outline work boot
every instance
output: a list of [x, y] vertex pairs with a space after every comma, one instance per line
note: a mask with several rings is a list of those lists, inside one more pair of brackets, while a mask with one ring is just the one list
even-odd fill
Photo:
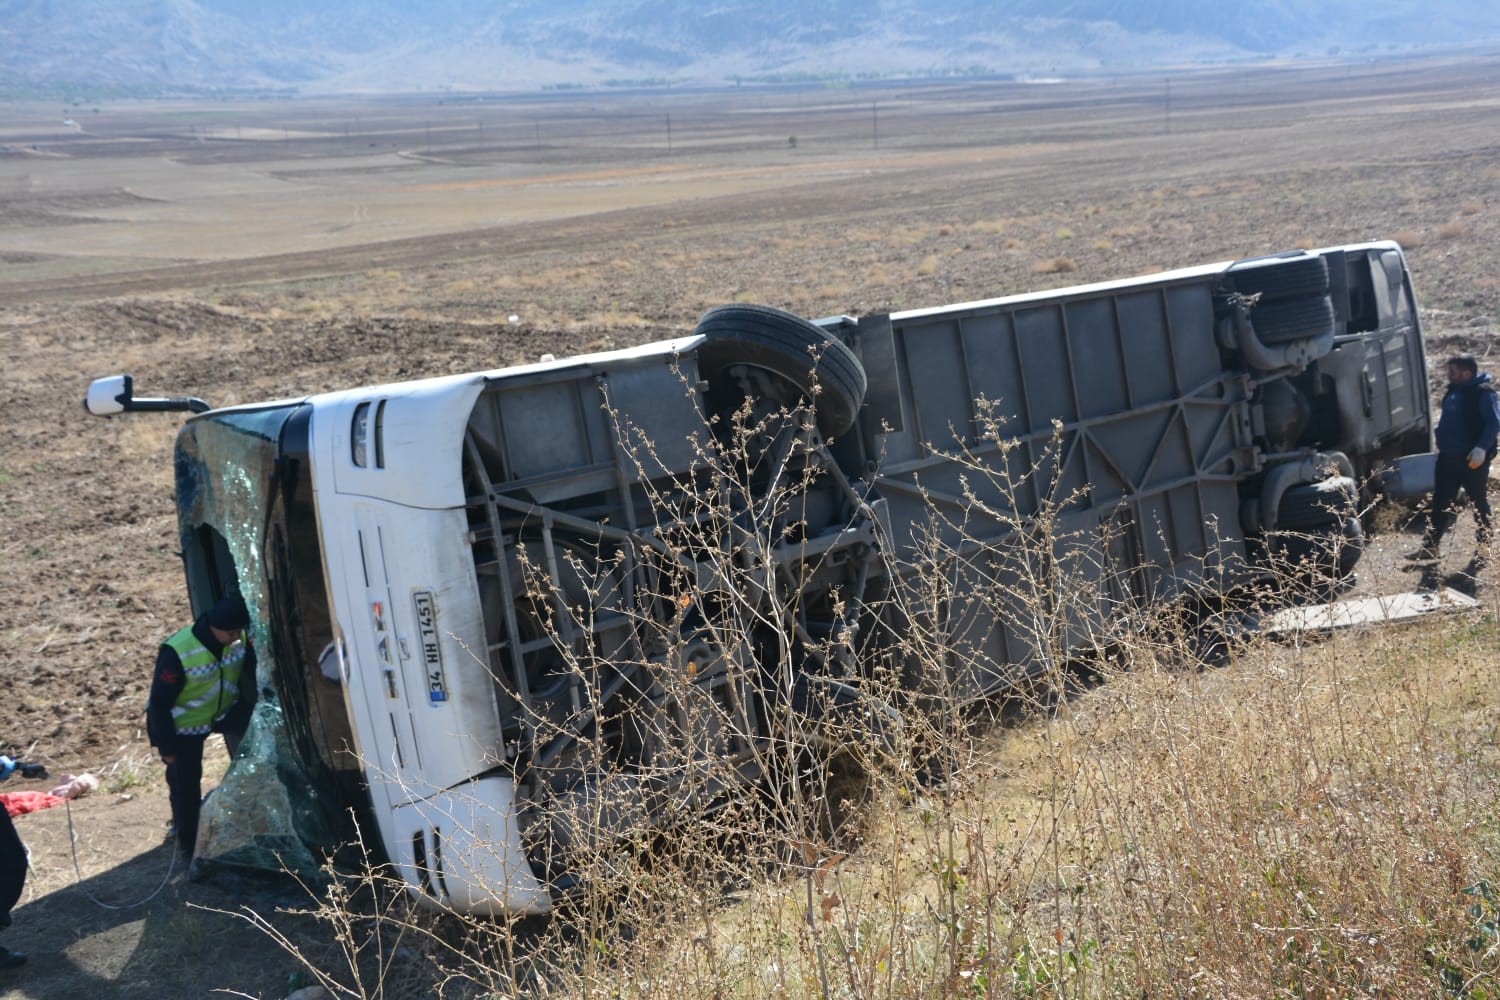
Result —
[[1435, 547], [1424, 543], [1421, 547], [1408, 553], [1404, 557], [1405, 560], [1411, 562], [1433, 562], [1438, 560], [1438, 553]]
[[0, 970], [5, 970], [17, 968], [23, 965], [27, 962], [27, 956], [23, 953], [11, 950], [0, 945]]

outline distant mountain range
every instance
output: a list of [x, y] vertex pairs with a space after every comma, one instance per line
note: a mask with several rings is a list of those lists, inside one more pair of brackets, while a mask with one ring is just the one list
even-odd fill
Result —
[[518, 90], [557, 87], [963, 74], [1026, 75], [1127, 70], [1296, 55], [1384, 55], [1418, 48], [1500, 41], [1500, 5], [1490, 0], [1164, 0], [528, 0], [0, 0], [0, 94], [80, 88], [107, 93], [267, 89], [312, 93], [432, 90]]

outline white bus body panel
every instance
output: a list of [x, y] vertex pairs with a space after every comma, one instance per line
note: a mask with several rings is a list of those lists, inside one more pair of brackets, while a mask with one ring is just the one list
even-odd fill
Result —
[[[491, 379], [692, 350], [702, 338], [688, 337], [609, 353], [507, 369], [378, 386], [314, 396], [310, 427], [314, 491], [335, 633], [341, 644], [350, 722], [385, 850], [414, 892], [466, 912], [545, 912], [551, 905], [549, 894], [530, 870], [515, 821], [513, 783], [492, 771], [503, 764], [504, 746], [466, 520], [462, 460], [465, 428], [476, 399]], [[359, 405], [370, 404], [365, 467], [353, 462], [352, 425]]]

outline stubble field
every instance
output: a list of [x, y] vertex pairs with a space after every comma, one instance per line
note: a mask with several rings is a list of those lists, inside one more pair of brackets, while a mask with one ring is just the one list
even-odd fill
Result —
[[[177, 882], [138, 910], [102, 909], [76, 888], [70, 822], [86, 887], [111, 904], [144, 897], [167, 870], [165, 791], [143, 732], [142, 711], [156, 643], [187, 619], [170, 489], [175, 414], [96, 421], [78, 404], [91, 377], [129, 371], [142, 394], [199, 395], [218, 405], [503, 365], [683, 334], [710, 305], [752, 300], [811, 316], [873, 313], [1144, 273], [1181, 265], [1376, 238], [1396, 238], [1407, 248], [1431, 356], [1469, 349], [1494, 368], [1500, 309], [1500, 56], [1230, 70], [1049, 84], [974, 81], [857, 88], [756, 88], [710, 93], [563, 94], [479, 101], [435, 96], [369, 101], [0, 106], [0, 401], [6, 431], [0, 443], [0, 659], [5, 675], [0, 747], [46, 763], [54, 774], [89, 770], [106, 778], [101, 795], [19, 820], [35, 869], [6, 943], [35, 956], [24, 974], [0, 980], [3, 996], [190, 996], [220, 987], [279, 997], [292, 965], [246, 926], [183, 905], [236, 906], [234, 889]], [[231, 955], [207, 969], [172, 958], [184, 947]]]

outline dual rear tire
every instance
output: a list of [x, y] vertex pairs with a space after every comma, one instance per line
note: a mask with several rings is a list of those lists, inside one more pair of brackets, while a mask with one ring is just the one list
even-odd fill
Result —
[[1248, 262], [1231, 268], [1226, 276], [1231, 290], [1241, 296], [1255, 298], [1249, 313], [1250, 325], [1261, 343], [1272, 346], [1318, 337], [1335, 330], [1336, 315], [1329, 292], [1330, 282], [1327, 260], [1323, 257], [1309, 255], [1300, 257], [1272, 258]]

